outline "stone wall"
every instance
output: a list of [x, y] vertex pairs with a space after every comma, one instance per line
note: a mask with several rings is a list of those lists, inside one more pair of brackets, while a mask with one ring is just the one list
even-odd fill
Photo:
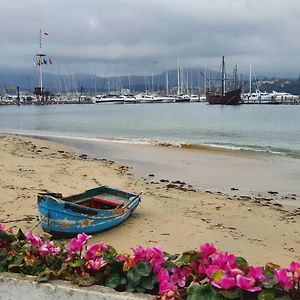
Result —
[[45, 283], [39, 283], [34, 280], [34, 277], [24, 276], [19, 274], [5, 273], [0, 273], [0, 300], [65, 300], [69, 299], [76, 300], [152, 300], [155, 298], [153, 297], [141, 294], [119, 293], [109, 288], [100, 286], [80, 287], [73, 285], [70, 282], [55, 280]]

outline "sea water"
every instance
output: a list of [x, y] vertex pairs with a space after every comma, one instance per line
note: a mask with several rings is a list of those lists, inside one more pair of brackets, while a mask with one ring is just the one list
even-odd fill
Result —
[[83, 140], [109, 141], [116, 143], [141, 144], [159, 144], [180, 147], [188, 146], [197, 148], [206, 145], [216, 147], [233, 149], [239, 151], [254, 151], [274, 155], [290, 157], [296, 159], [300, 159], [300, 106], [288, 105], [250, 105], [228, 106], [209, 105], [205, 103], [160, 103], [162, 104], [94, 105], [44, 105], [4, 106], [0, 107], [0, 131], [4, 133], [17, 133], [48, 137], [62, 137]]

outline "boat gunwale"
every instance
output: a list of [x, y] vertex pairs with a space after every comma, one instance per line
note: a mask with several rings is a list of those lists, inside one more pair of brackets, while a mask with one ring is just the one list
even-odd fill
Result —
[[[71, 211], [61, 210], [59, 210], [52, 207], [50, 208], [42, 204], [42, 202], [45, 202], [51, 200], [63, 205], [68, 204], [68, 206], [73, 206], [79, 209], [86, 208], [84, 206], [61, 200], [51, 196], [46, 196], [50, 199], [49, 200], [45, 199], [40, 199], [39, 202], [39, 206], [48, 210], [57, 212], [62, 213], [66, 215], [81, 216], [83, 220], [84, 219], [91, 219], [95, 220], [104, 219], [113, 219], [117, 217], [120, 217], [124, 215], [129, 212], [137, 206], [140, 201], [140, 197], [136, 198], [135, 200], [130, 207], [126, 207], [129, 209], [125, 210], [119, 214], [115, 215], [115, 209], [117, 208], [111, 209], [98, 209], [86, 207], [90, 210], [96, 213], [93, 215], [83, 212], [77, 212], [73, 211], [70, 207], [65, 207]], [[97, 215], [102, 211], [105, 212], [111, 212], [111, 216], [107, 217], [101, 217]]]

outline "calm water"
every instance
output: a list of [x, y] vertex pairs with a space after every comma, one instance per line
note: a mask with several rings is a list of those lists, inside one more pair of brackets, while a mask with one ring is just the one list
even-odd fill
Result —
[[136, 143], [153, 144], [163, 142], [171, 143], [175, 145], [185, 144], [206, 145], [211, 145], [239, 150], [259, 151], [276, 155], [300, 158], [300, 106], [293, 106], [285, 105], [279, 106], [263, 105], [213, 106], [202, 103], [180, 103], [176, 104], [101, 105], [67, 105], [31, 106], [0, 106], [0, 132], [20, 133], [54, 137], [69, 137], [87, 140], [109, 140], [120, 143]]

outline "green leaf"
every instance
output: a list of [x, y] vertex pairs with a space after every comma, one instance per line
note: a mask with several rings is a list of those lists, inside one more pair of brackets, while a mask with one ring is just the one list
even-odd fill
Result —
[[272, 289], [277, 283], [276, 279], [274, 278], [272, 279], [267, 280], [269, 281], [262, 282], [263, 287], [267, 289]]
[[157, 278], [155, 274], [152, 274], [154, 275], [144, 278], [141, 284], [143, 288], [145, 288], [147, 290], [152, 290], [154, 288], [156, 281], [157, 283]]
[[13, 260], [12, 259], [12, 264], [17, 265], [22, 265], [24, 261], [24, 255], [20, 254], [20, 255], [15, 256]]
[[275, 300], [292, 300], [292, 299], [289, 295], [285, 295], [280, 297], [275, 298]]
[[212, 287], [208, 285], [197, 285], [195, 284], [191, 286], [188, 291], [188, 295], [187, 300], [200, 300], [198, 299], [205, 300], [222, 300], [223, 298], [220, 294], [215, 291], [214, 291]]
[[73, 267], [80, 267], [84, 265], [85, 264], [85, 260], [83, 259], [79, 259], [77, 260], [73, 261], [75, 262], [70, 263], [70, 266]]
[[241, 291], [240, 289], [234, 289], [230, 290], [225, 290], [218, 292], [222, 295], [227, 299], [240, 299]]
[[103, 257], [108, 264], [113, 264], [115, 261], [115, 259], [113, 255], [108, 252], [104, 252]]
[[14, 241], [15, 239], [14, 235], [10, 235], [7, 233], [3, 231], [1, 231], [0, 234], [0, 240], [6, 241], [6, 242], [10, 243]]
[[188, 265], [191, 261], [191, 255], [183, 254], [178, 261], [177, 265], [180, 267], [185, 266], [183, 265]]
[[131, 286], [135, 287], [140, 284], [142, 280], [142, 276], [138, 274], [136, 270], [136, 266], [132, 267], [127, 273], [127, 277], [128, 281], [129, 282]]
[[150, 275], [150, 274], [152, 270], [150, 263], [146, 261], [140, 261], [136, 266], [136, 270], [139, 275], [145, 277], [149, 275]]
[[26, 240], [26, 236], [25, 235], [21, 229], [19, 229], [17, 235], [16, 233], [16, 237], [19, 241], [23, 240]]
[[127, 281], [126, 290], [126, 291], [131, 293], [135, 291], [135, 286], [129, 281], [128, 283]]
[[[118, 286], [122, 284], [126, 284], [126, 279], [124, 278], [122, 278], [122, 276], [116, 273], [114, 274], [112, 274], [106, 281], [105, 285], [110, 287], [112, 288], [116, 288]], [[123, 279], [125, 279], [125, 283], [124, 281]]]
[[118, 254], [114, 247], [113, 248], [110, 244], [108, 249], [109, 253], [113, 255], [114, 256], [116, 256]]
[[4, 272], [7, 271], [7, 267], [9, 262], [9, 256], [7, 252], [2, 252], [4, 253], [0, 253], [0, 272]]
[[244, 271], [247, 273], [249, 268], [248, 262], [242, 257], [236, 257], [235, 261], [238, 266]]
[[15, 258], [14, 256], [11, 262], [8, 266], [8, 270], [12, 272], [19, 272], [21, 267], [23, 266], [24, 258], [24, 256], [22, 255], [17, 255]]
[[144, 293], [145, 291], [145, 289], [143, 287], [139, 286], [138, 285], [135, 289], [136, 292], [140, 293]]
[[265, 290], [261, 291], [258, 295], [258, 300], [274, 300], [275, 298], [275, 292], [272, 290]]

